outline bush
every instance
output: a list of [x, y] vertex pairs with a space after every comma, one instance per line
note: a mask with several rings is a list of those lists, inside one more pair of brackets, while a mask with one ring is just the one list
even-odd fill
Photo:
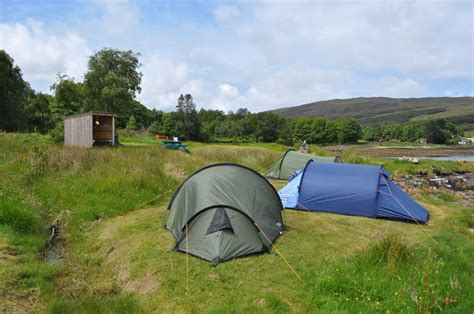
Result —
[[63, 121], [59, 122], [58, 122], [54, 128], [50, 130], [47, 134], [51, 137], [52, 141], [56, 143], [60, 143], [64, 142], [64, 126]]

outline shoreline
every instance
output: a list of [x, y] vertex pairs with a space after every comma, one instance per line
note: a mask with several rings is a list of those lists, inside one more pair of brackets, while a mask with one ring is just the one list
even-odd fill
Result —
[[401, 157], [405, 156], [414, 157], [438, 157], [461, 156], [465, 156], [470, 157], [474, 156], [474, 146], [462, 147], [458, 146], [454, 147], [440, 147], [418, 146], [357, 146], [334, 146], [324, 147], [323, 149], [333, 152], [344, 152], [348, 150], [353, 150], [360, 155], [380, 157]]

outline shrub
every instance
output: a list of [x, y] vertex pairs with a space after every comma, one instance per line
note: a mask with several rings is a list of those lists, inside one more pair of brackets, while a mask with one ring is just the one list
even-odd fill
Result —
[[60, 143], [64, 142], [64, 126], [63, 121], [59, 121], [54, 128], [49, 131], [48, 132], [47, 134], [51, 137], [52, 141], [56, 143]]

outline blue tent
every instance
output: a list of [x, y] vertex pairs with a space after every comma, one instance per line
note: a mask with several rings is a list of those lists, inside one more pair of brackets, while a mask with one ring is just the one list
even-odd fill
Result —
[[411, 198], [390, 179], [391, 175], [385, 168], [374, 166], [337, 163], [316, 163], [309, 161], [304, 168], [296, 172], [287, 184], [278, 192], [285, 208], [300, 210], [327, 212], [349, 215], [410, 221], [427, 222], [429, 217], [429, 212]]

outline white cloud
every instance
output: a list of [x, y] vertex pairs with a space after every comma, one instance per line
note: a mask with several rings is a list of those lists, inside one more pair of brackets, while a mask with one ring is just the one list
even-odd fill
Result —
[[72, 25], [62, 28], [31, 21], [0, 25], [1, 47], [7, 50], [21, 67], [34, 88], [48, 87], [58, 71], [81, 78], [86, 69], [86, 62], [92, 48], [112, 47], [142, 52], [143, 75], [142, 92], [139, 98], [146, 106], [172, 110], [180, 93], [191, 93], [199, 106], [229, 110], [246, 107], [253, 112], [325, 99], [367, 96], [413, 97], [439, 95], [449, 91], [457, 95], [474, 93], [473, 87], [474, 75], [473, 3], [460, 1], [442, 2], [412, 1], [380, 2], [363, 1], [301, 2], [244, 2], [217, 4], [211, 14], [220, 27], [215, 27], [216, 23], [202, 20], [202, 15], [161, 7], [152, 2], [138, 2], [99, 0], [92, 6], [94, 13], [82, 16], [72, 32]]
[[116, 37], [128, 34], [130, 30], [138, 24], [139, 16], [138, 9], [130, 4], [128, 0], [97, 0], [97, 3], [102, 10], [103, 10], [103, 14], [100, 19], [98, 24], [111, 35]]
[[157, 53], [148, 56], [144, 56], [142, 61], [143, 67], [142, 71], [143, 75], [142, 84], [142, 91], [138, 99], [151, 107], [158, 107], [168, 109], [168, 110], [174, 108], [178, 96], [181, 89], [186, 83], [188, 79], [188, 74], [187, 65], [183, 63], [176, 63], [164, 58]]
[[222, 96], [227, 97], [231, 97], [233, 98], [238, 96], [239, 94], [239, 93], [238, 89], [234, 86], [227, 84], [220, 84], [219, 87], [219, 91]]
[[66, 29], [46, 29], [43, 23], [34, 20], [30, 20], [26, 23], [6, 24], [0, 24], [0, 48], [3, 49], [14, 58], [15, 63], [19, 65], [23, 72], [24, 78], [32, 83], [33, 87], [44, 91], [48, 91], [50, 85], [54, 82], [56, 73], [66, 74], [75, 78], [81, 80], [86, 69], [88, 56], [91, 52], [85, 39], [79, 34]]
[[240, 11], [238, 7], [230, 5], [220, 5], [214, 9], [214, 16], [216, 20], [223, 21], [231, 19], [236, 17], [239, 15]]
[[214, 91], [210, 102], [211, 107], [214, 108], [225, 111], [235, 110], [242, 104], [245, 98], [240, 95], [238, 88], [229, 84], [219, 84], [216, 91]]

